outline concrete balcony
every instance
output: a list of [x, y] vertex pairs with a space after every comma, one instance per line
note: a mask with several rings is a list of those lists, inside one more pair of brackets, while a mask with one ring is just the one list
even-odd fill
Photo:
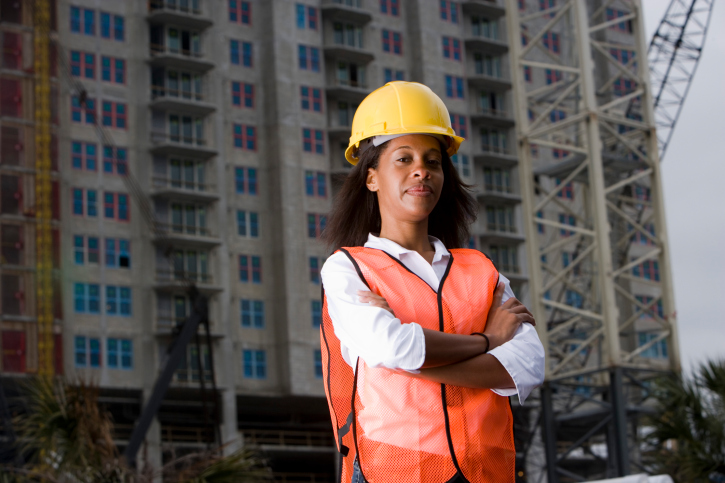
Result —
[[514, 193], [512, 188], [510, 187], [485, 184], [483, 189], [476, 193], [477, 198], [486, 205], [494, 205], [517, 204], [521, 202], [521, 198], [518, 194]]
[[469, 35], [464, 40], [466, 48], [470, 51], [476, 51], [488, 54], [499, 55], [508, 52], [509, 48], [507, 42], [481, 35], [477, 36]]
[[214, 285], [211, 274], [181, 270], [167, 269], [157, 268], [154, 286], [155, 290], [170, 291], [177, 291], [184, 288], [193, 283], [202, 293], [208, 294], [222, 291], [222, 287]]
[[354, 23], [364, 24], [372, 20], [372, 16], [368, 11], [361, 9], [361, 0], [323, 0], [321, 7], [321, 11], [323, 18], [327, 18], [350, 21]]
[[214, 184], [191, 182], [163, 177], [153, 177], [151, 197], [162, 197], [188, 201], [213, 202], [219, 200], [219, 195]]
[[216, 111], [216, 106], [206, 101], [204, 94], [158, 86], [152, 86], [150, 107], [155, 109], [182, 112], [197, 116], [204, 116]]
[[510, 80], [506, 78], [480, 73], [475, 73], [468, 76], [468, 83], [473, 87], [486, 90], [506, 90], [511, 89], [512, 85]]
[[501, 146], [485, 145], [481, 145], [479, 150], [474, 155], [474, 160], [478, 163], [488, 166], [495, 167], [512, 167], [518, 164], [518, 159], [515, 154], [507, 148]]
[[486, 228], [483, 230], [475, 230], [475, 235], [480, 237], [481, 241], [487, 244], [517, 244], [525, 242], [525, 237], [519, 234], [515, 226], [506, 225], [502, 225], [494, 223], [486, 223]]
[[151, 0], [149, 3], [149, 8], [148, 21], [158, 23], [168, 23], [176, 26], [192, 28], [202, 30], [207, 28], [213, 25], [213, 21], [204, 14], [199, 7], [199, 1], [161, 0]]
[[171, 224], [169, 223], [157, 222], [156, 227], [160, 232], [154, 236], [154, 242], [161, 245], [171, 244], [176, 248], [205, 248], [209, 249], [222, 244], [218, 236], [205, 227]]
[[479, 15], [494, 19], [504, 16], [506, 12], [505, 7], [494, 0], [463, 0], [460, 2], [464, 14], [473, 15]]
[[512, 127], [515, 125], [515, 121], [509, 112], [501, 110], [477, 107], [470, 115], [471, 121], [473, 124], [479, 123], [499, 127]]
[[366, 82], [346, 80], [342, 80], [335, 78], [326, 84], [326, 91], [328, 95], [333, 97], [338, 100], [345, 100], [358, 105], [371, 91]]
[[206, 140], [163, 132], [151, 132], [151, 142], [152, 146], [150, 150], [152, 153], [165, 156], [173, 156], [192, 157], [202, 159], [209, 159], [217, 154], [216, 150], [212, 149], [206, 145]]
[[163, 45], [152, 44], [150, 47], [150, 59], [149, 61], [152, 65], [174, 69], [201, 72], [206, 72], [214, 67], [214, 61], [205, 59], [203, 54], [199, 52], [177, 49], [173, 49]]
[[361, 64], [367, 64], [373, 61], [375, 57], [373, 53], [362, 48], [357, 47], [344, 44], [340, 44], [329, 41], [326, 41], [324, 45], [324, 53], [326, 57], [335, 60], [343, 60]]

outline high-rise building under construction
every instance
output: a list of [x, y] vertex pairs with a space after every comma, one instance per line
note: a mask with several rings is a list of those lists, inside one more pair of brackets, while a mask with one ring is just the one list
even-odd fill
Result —
[[[661, 192], [648, 181], [658, 169], [632, 164], [654, 154], [635, 134], [651, 123], [642, 94], [641, 14], [638, 1], [514, 0], [46, 0], [50, 8], [49, 93], [40, 88], [34, 2], [2, 0], [0, 4], [0, 129], [1, 315], [3, 379], [40, 371], [44, 352], [52, 345], [55, 372], [96, 381], [115, 420], [118, 442], [123, 447], [154, 385], [177, 327], [192, 311], [185, 283], [190, 280], [209, 300], [210, 339], [192, 341], [147, 435], [141, 458], [154, 465], [214, 441], [261, 447], [280, 481], [334, 481], [336, 457], [322, 383], [320, 269], [329, 253], [319, 241], [337, 187], [350, 168], [344, 158], [355, 108], [369, 92], [391, 80], [412, 80], [430, 86], [447, 104], [455, 131], [467, 139], [453, 161], [464, 181], [472, 184], [481, 209], [468, 246], [487, 253], [525, 303], [538, 305], [539, 330], [550, 357], [549, 379], [574, 377], [572, 395], [597, 401], [597, 387], [614, 387], [595, 373], [615, 338], [627, 351], [626, 365], [663, 370], [677, 364], [674, 327], [671, 292], [662, 232]], [[596, 150], [589, 130], [578, 125], [588, 96], [609, 108], [623, 104], [622, 122]], [[50, 98], [50, 169], [38, 165], [40, 98]], [[560, 436], [576, 442], [600, 421], [594, 413], [573, 425], [558, 421]], [[529, 411], [519, 411], [520, 447], [545, 444], [551, 433], [534, 436]], [[579, 52], [587, 17], [605, 26], [596, 30], [600, 58]], [[612, 182], [602, 195], [591, 183], [614, 170], [637, 177], [638, 183]], [[52, 322], [42, 329], [41, 278], [53, 287]], [[610, 223], [613, 232], [602, 234], [602, 209], [629, 213], [633, 223]], [[50, 206], [50, 236], [40, 237], [40, 197]], [[607, 270], [627, 279], [619, 293], [598, 276]], [[576, 464], [600, 465], [603, 456], [581, 453], [581, 461], [561, 470], [576, 473]], [[522, 480], [529, 473], [523, 448], [517, 470]], [[588, 92], [578, 69], [596, 73]], [[132, 193], [123, 178], [131, 172], [141, 189]], [[607, 167], [603, 175], [580, 165], [583, 160]], [[619, 317], [621, 330], [607, 333], [607, 320]], [[613, 208], [598, 205], [611, 193], [618, 195]], [[612, 246], [615, 262], [603, 255], [605, 238]], [[594, 150], [606, 152], [599, 161], [587, 158]], [[52, 269], [40, 262], [52, 252]], [[639, 157], [616, 147], [640, 149]], [[584, 65], [561, 60], [589, 58]], [[539, 401], [528, 408], [538, 414]]]

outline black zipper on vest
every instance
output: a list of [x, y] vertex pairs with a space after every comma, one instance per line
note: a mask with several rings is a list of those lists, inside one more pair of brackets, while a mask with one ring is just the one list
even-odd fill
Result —
[[[451, 433], [449, 417], [447, 405], [446, 392], [446, 385], [442, 383], [441, 388], [442, 407], [443, 409], [446, 435], [452, 461], [459, 475], [463, 481], [468, 482], [461, 470], [455, 454]], [[437, 300], [439, 320], [439, 332], [445, 332], [443, 308], [442, 299], [442, 295], [444, 283], [447, 278], [453, 263], [453, 256], [451, 253], [450, 256], [449, 261], [443, 276], [441, 279], [437, 293]]]

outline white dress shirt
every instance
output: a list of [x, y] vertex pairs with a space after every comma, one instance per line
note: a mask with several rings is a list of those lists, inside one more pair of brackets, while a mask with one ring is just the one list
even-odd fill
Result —
[[[338, 252], [329, 257], [321, 269], [321, 277], [327, 300], [328, 313], [332, 320], [335, 333], [341, 344], [341, 352], [345, 361], [352, 367], [359, 356], [370, 367], [385, 367], [391, 369], [417, 372], [425, 361], [425, 339], [422, 327], [417, 322], [403, 323], [389, 311], [359, 301], [358, 290], [369, 290], [356, 271], [352, 263], [343, 252]], [[518, 394], [521, 405], [532, 390], [544, 381], [544, 349], [532, 324], [523, 323], [516, 332], [513, 339], [489, 351], [505, 367], [516, 387], [492, 390], [503, 397]], [[450, 257], [449, 253], [441, 241], [434, 237], [428, 237], [436, 252], [431, 265], [418, 252], [406, 249], [393, 241], [370, 234], [364, 246], [382, 250], [393, 256], [437, 291]], [[502, 303], [514, 296], [508, 280], [501, 274], [500, 281], [506, 283]]]

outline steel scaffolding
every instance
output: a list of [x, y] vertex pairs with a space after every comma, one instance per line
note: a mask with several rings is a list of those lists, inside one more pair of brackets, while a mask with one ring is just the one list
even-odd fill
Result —
[[538, 321], [537, 329], [547, 354], [546, 381], [541, 391], [541, 406], [530, 439], [542, 441], [546, 460], [537, 469], [535, 460], [527, 463], [528, 481], [583, 481], [593, 477], [626, 475], [638, 464], [637, 418], [646, 408], [649, 394], [647, 380], [679, 367], [676, 325], [655, 125], [640, 0], [529, 2], [507, 0], [507, 16], [520, 169], [523, 219], [526, 238], [531, 308]]

